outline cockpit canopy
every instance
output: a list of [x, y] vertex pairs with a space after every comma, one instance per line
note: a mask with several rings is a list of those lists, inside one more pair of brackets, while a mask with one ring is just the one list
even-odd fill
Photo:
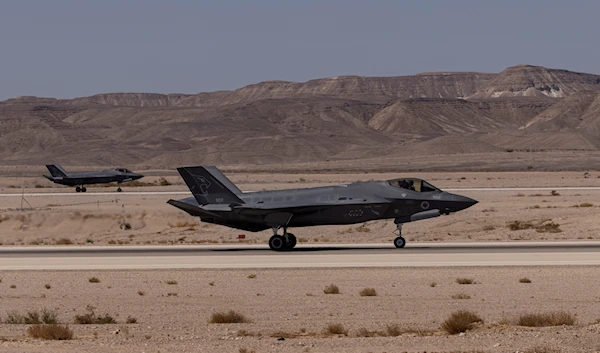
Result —
[[115, 168], [116, 171], [123, 173], [132, 173], [132, 171], [128, 170], [130, 169], [122, 168]]
[[426, 192], [441, 191], [441, 190], [432, 185], [425, 181], [417, 178], [400, 178], [398, 179], [388, 180], [388, 182], [391, 186], [403, 189], [419, 192]]

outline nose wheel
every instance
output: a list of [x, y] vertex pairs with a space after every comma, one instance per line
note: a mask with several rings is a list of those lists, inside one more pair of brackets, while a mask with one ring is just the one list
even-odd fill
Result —
[[398, 238], [397, 236], [394, 240], [394, 246], [397, 248], [404, 248], [406, 244], [406, 242], [405, 238], [402, 237], [402, 223], [396, 223], [396, 225], [398, 233]]
[[82, 186], [81, 187], [77, 186], [75, 190], [77, 192], [85, 192], [87, 191], [86, 187]]

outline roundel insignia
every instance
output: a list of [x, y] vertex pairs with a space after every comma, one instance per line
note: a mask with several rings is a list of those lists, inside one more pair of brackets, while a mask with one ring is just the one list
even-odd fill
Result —
[[425, 201], [424, 200], [421, 204], [421, 208], [424, 210], [430, 209], [429, 208], [430, 206], [429, 202]]

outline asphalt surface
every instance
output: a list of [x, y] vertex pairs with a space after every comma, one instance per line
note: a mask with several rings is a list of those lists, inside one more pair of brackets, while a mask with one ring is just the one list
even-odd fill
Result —
[[600, 265], [600, 242], [492, 242], [486, 243], [409, 243], [405, 249], [397, 249], [389, 244], [352, 244], [300, 245], [292, 251], [280, 253], [269, 250], [266, 246], [252, 245], [163, 246], [51, 246], [29, 247], [0, 247], [0, 270], [87, 269], [149, 269], [172, 268], [271, 268], [400, 267], [461, 266], [561, 265]]

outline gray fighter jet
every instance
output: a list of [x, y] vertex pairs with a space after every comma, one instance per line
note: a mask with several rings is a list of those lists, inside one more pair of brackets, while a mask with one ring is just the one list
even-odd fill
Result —
[[[288, 228], [324, 225], [340, 225], [360, 223], [382, 219], [394, 219], [398, 233], [393, 244], [398, 248], [403, 248], [406, 242], [402, 235], [402, 224], [450, 214], [467, 208], [478, 202], [467, 197], [444, 192], [423, 180], [415, 178], [402, 178], [384, 181], [368, 182], [357, 182], [349, 184], [322, 187], [254, 192], [241, 192], [220, 170], [212, 166], [178, 167], [178, 171], [188, 186], [194, 197], [178, 200], [169, 200], [168, 203], [185, 211], [191, 215], [200, 217], [201, 221], [253, 232], [261, 231], [271, 228], [274, 234], [269, 240], [270, 249], [278, 251], [291, 250], [296, 244], [296, 237], [288, 232]], [[283, 234], [278, 234], [279, 229], [283, 229]]]
[[[45, 165], [51, 174], [52, 176], [44, 175], [47, 179], [55, 183], [71, 186], [76, 186], [75, 192], [86, 192], [87, 190], [84, 185], [117, 182], [118, 184], [139, 179], [143, 177], [143, 175], [135, 173], [125, 168], [117, 168], [108, 170], [84, 172], [72, 173], [68, 173], [59, 165]], [[118, 192], [122, 191], [120, 185], [117, 190]]]

